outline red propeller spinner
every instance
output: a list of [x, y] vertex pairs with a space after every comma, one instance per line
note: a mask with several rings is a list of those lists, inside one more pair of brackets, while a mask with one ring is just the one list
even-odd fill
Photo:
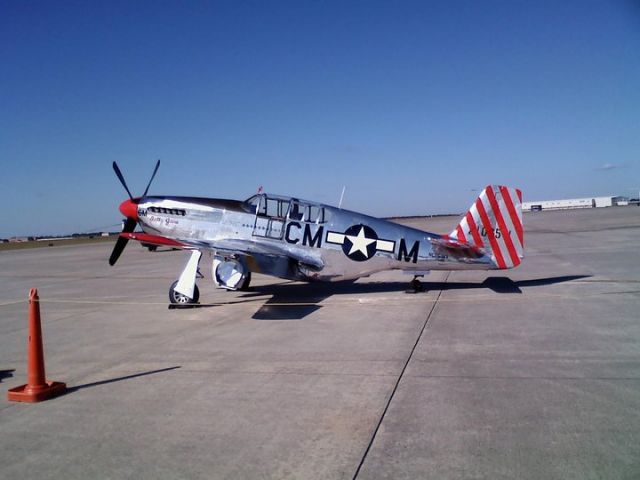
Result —
[[138, 219], [138, 206], [139, 198], [135, 198], [133, 199], [128, 199], [122, 202], [119, 207], [120, 212], [127, 218], [131, 218], [137, 221]]

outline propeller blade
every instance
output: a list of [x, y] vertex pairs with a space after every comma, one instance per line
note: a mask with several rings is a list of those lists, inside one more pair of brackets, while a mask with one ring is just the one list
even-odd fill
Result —
[[158, 159], [154, 170], [152, 175], [143, 194], [142, 193], [142, 197], [144, 197], [146, 196], [150, 186], [159, 168], [160, 164], [160, 159]]
[[[128, 239], [120, 236], [117, 240], [111, 255], [109, 259], [109, 265], [113, 266], [117, 261], [125, 247], [128, 242]], [[137, 223], [135, 219], [131, 218], [127, 218], [122, 233], [129, 233], [133, 232], [135, 228]]]
[[109, 265], [112, 266], [116, 263], [121, 254], [125, 247], [128, 242], [128, 238], [119, 237], [117, 240], [111, 255], [109, 259]]
[[129, 195], [129, 196], [132, 200], [134, 198], [130, 191], [122, 174], [116, 162], [114, 161], [112, 165], [115, 172], [121, 183], [122, 184]]

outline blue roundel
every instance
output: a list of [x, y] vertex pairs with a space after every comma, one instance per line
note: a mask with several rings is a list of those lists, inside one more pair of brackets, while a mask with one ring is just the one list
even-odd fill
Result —
[[343, 252], [351, 259], [355, 261], [366, 261], [375, 255], [378, 237], [375, 231], [371, 228], [365, 225], [360, 224], [349, 227], [344, 233], [345, 237], [342, 246]]

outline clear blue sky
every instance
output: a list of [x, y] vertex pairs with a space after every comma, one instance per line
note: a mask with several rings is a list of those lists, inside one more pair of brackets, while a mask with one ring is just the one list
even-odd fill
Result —
[[507, 1], [330, 2], [230, 1], [220, 2], [118, 1], [3, 1], [0, 6], [0, 236], [71, 233], [119, 223], [118, 204], [127, 197], [111, 169], [111, 161], [118, 161], [134, 193], [141, 194], [157, 158], [163, 162], [150, 193], [244, 199], [258, 189], [336, 204], [346, 183], [345, 207], [378, 216], [463, 212], [486, 183], [502, 183], [523, 188], [525, 200], [551, 199], [606, 194], [631, 195], [640, 182], [640, 4], [628, 1]]

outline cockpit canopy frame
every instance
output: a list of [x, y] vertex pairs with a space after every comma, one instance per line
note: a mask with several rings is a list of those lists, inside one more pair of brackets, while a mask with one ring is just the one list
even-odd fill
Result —
[[305, 223], [321, 224], [327, 222], [330, 215], [328, 210], [321, 204], [295, 198], [263, 193], [252, 196], [245, 201], [248, 210], [260, 217], [289, 221], [295, 221]]

